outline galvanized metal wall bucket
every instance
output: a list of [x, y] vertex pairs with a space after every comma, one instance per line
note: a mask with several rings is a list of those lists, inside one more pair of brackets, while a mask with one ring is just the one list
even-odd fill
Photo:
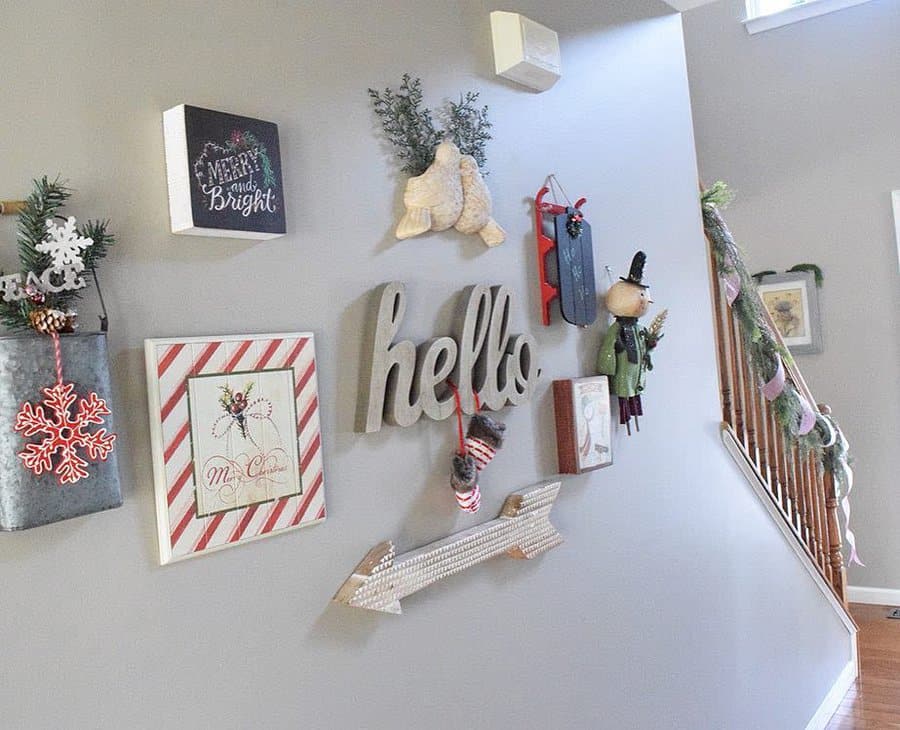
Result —
[[[87, 468], [91, 476], [62, 487], [52, 472], [37, 476], [25, 467], [17, 455], [29, 440], [13, 430], [17, 414], [25, 400], [37, 404], [43, 400], [42, 389], [53, 385], [56, 381], [53, 341], [50, 336], [34, 334], [0, 336], [0, 531], [21, 530], [121, 506], [122, 500], [116, 450], [103, 462], [92, 462]], [[102, 333], [60, 334], [64, 381], [75, 383], [75, 392], [83, 397], [93, 390], [113, 408], [106, 335]], [[108, 432], [114, 432], [112, 416], [106, 416], [104, 426]]]

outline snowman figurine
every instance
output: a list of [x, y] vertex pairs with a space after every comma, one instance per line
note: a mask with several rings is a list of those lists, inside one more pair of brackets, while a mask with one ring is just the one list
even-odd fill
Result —
[[648, 329], [639, 324], [638, 319], [645, 315], [652, 301], [647, 293], [648, 285], [643, 283], [643, 271], [646, 260], [645, 252], [639, 251], [633, 257], [628, 277], [623, 277], [610, 287], [605, 297], [606, 308], [616, 318], [605, 334], [599, 354], [597, 368], [599, 373], [610, 376], [611, 392], [618, 397], [620, 424], [626, 425], [627, 433], [631, 436], [631, 419], [634, 418], [636, 428], [639, 432], [639, 416], [643, 415], [641, 395], [644, 389], [647, 371], [652, 369], [650, 354], [662, 337], [661, 328], [665, 313], [657, 317]]

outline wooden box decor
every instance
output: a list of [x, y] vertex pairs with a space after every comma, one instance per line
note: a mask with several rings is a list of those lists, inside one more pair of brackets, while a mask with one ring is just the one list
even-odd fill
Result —
[[606, 375], [553, 381], [553, 391], [556, 422], [559, 473], [578, 474], [612, 465], [611, 420], [609, 384]]
[[166, 563], [319, 522], [325, 518], [324, 486], [314, 338], [310, 333], [281, 334], [146, 340], [145, 345], [161, 563]]
[[382, 542], [370, 550], [336, 594], [333, 600], [350, 606], [395, 614], [402, 613], [399, 600], [434, 583], [499, 555], [522, 559], [531, 559], [561, 544], [562, 537], [548, 519], [562, 483], [557, 481], [537, 485], [509, 494], [498, 518], [398, 556], [391, 541]]
[[[53, 339], [47, 335], [24, 334], [0, 337], [0, 463], [5, 464], [0, 483], [0, 531], [22, 530], [70, 518], [119, 507], [122, 502], [116, 450], [112, 449], [101, 459], [87, 459], [82, 478], [61, 483], [53, 468], [63, 456], [61, 450], [51, 456], [46, 468], [39, 476], [24, 467], [19, 457], [24, 444], [41, 442], [49, 433], [38, 433], [27, 439], [14, 430], [22, 402], [39, 401], [47, 386], [56, 380]], [[65, 365], [65, 380], [73, 384], [82, 401], [79, 406], [73, 395], [64, 428], [50, 428], [65, 439], [65, 432], [75, 436], [69, 440], [74, 452], [67, 455], [74, 460], [81, 460], [87, 453], [90, 437], [98, 434], [97, 419], [89, 417], [84, 428], [77, 424], [78, 415], [85, 410], [84, 394], [91, 392], [103, 400], [110, 411], [113, 398], [108, 362], [106, 334], [101, 333], [59, 334], [60, 355]], [[45, 397], [45, 404], [36, 406], [41, 415], [58, 421], [59, 416], [49, 399]], [[110, 412], [102, 419], [105, 434], [115, 431]]]
[[368, 360], [362, 368], [363, 382], [357, 421], [358, 432], [374, 432], [380, 430], [383, 422], [404, 427], [413, 425], [423, 415], [435, 420], [444, 420], [455, 413], [454, 395], [446, 382], [451, 378], [459, 390], [462, 411], [470, 415], [476, 412], [475, 397], [476, 391], [482, 408], [498, 410], [508, 404], [519, 405], [532, 397], [539, 376], [536, 342], [531, 334], [510, 335], [509, 329], [512, 295], [507, 287], [470, 286], [466, 291], [457, 335], [433, 338], [419, 348], [409, 340], [394, 342], [406, 313], [407, 301], [405, 286], [398, 281], [380, 286], [376, 293], [375, 325], [370, 328], [365, 350]]
[[178, 234], [256, 239], [270, 239], [286, 234], [285, 211], [278, 130], [274, 123], [181, 104], [163, 113], [171, 227], [172, 232]]

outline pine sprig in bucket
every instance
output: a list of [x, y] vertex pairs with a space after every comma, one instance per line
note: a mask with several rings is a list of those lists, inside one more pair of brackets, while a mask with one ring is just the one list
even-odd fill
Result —
[[[38, 250], [38, 246], [47, 240], [48, 232], [47, 221], [65, 221], [62, 210], [73, 192], [64, 182], [44, 176], [33, 181], [33, 188], [18, 216], [17, 229], [17, 245], [22, 274], [21, 288], [29, 294], [18, 301], [6, 301], [0, 298], [0, 323], [13, 331], [32, 327], [39, 328], [50, 321], [54, 327], [73, 318], [72, 309], [81, 296], [83, 289], [70, 289], [54, 292], [32, 285], [26, 286], [29, 272], [37, 276], [53, 265], [53, 255]], [[96, 282], [96, 267], [115, 243], [115, 237], [109, 230], [109, 221], [90, 220], [74, 229], [79, 237], [93, 240], [92, 244], [86, 247], [81, 255], [86, 279], [93, 277]]]

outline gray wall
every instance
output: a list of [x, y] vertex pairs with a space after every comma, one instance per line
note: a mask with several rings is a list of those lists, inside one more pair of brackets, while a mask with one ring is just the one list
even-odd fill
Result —
[[686, 13], [684, 22], [701, 174], [706, 180], [728, 179], [739, 195], [726, 215], [754, 270], [785, 269], [799, 262], [815, 262], [824, 269], [825, 281], [821, 294], [825, 352], [796, 358], [817, 399], [831, 405], [851, 441], [855, 457], [856, 485], [853, 501], [853, 519], [867, 569], [852, 568], [850, 584], [900, 589], [900, 505], [896, 491], [900, 469], [900, 384], [897, 374], [900, 352], [900, 282], [889, 191], [900, 188], [900, 4], [892, 0], [880, 0], [750, 37], [738, 21], [744, 11], [741, 0], [728, 0]]
[[[6, 727], [209, 728], [367, 727], [794, 728], [805, 724], [847, 659], [847, 636], [794, 559], [718, 443], [716, 390], [706, 260], [696, 203], [696, 171], [680, 21], [658, 2], [521, 3], [522, 11], [562, 32], [566, 76], [549, 94], [533, 95], [491, 77], [487, 3], [473, 2], [285, 3], [28, 3], [5, 9], [0, 39], [4, 149], [0, 188], [6, 197], [25, 192], [30, 175], [63, 172], [79, 189], [73, 213], [112, 216], [122, 244], [103, 270], [110, 310], [126, 504], [121, 510], [1, 538], [0, 646], [3, 654], [0, 709]], [[164, 568], [158, 566], [141, 346], [144, 337], [308, 329], [318, 333], [329, 517], [323, 525]], [[647, 249], [653, 296], [672, 313], [650, 386], [640, 435], [616, 440], [614, 468], [567, 481], [553, 517], [568, 541], [534, 563], [498, 560], [406, 599], [404, 617], [373, 615], [328, 604], [332, 594], [371, 545], [390, 536], [405, 550], [493, 516], [508, 492], [555, 473], [551, 379], [590, 373], [601, 329], [541, 328], [537, 312], [530, 197], [552, 170], [573, 195], [589, 195], [599, 271], [608, 262], [618, 276], [637, 247]], [[417, 340], [449, 331], [451, 303], [468, 282], [508, 283], [519, 295], [512, 327], [538, 335], [545, 379], [533, 404], [504, 412], [510, 441], [483, 479], [484, 509], [476, 519], [457, 512], [446, 482], [455, 426], [446, 421], [364, 436], [352, 434], [361, 329], [371, 288], [390, 278], [407, 281], [411, 303], [403, 334]], [[432, 103], [472, 86], [481, 89], [495, 125], [490, 182], [509, 241], [497, 251], [452, 233], [399, 243], [392, 240], [400, 187], [373, 127], [365, 87], [392, 84], [407, 70], [424, 77]], [[168, 236], [160, 111], [182, 101], [280, 121], [291, 232], [285, 239], [259, 244]], [[13, 223], [2, 220], [4, 237], [12, 241]]]

